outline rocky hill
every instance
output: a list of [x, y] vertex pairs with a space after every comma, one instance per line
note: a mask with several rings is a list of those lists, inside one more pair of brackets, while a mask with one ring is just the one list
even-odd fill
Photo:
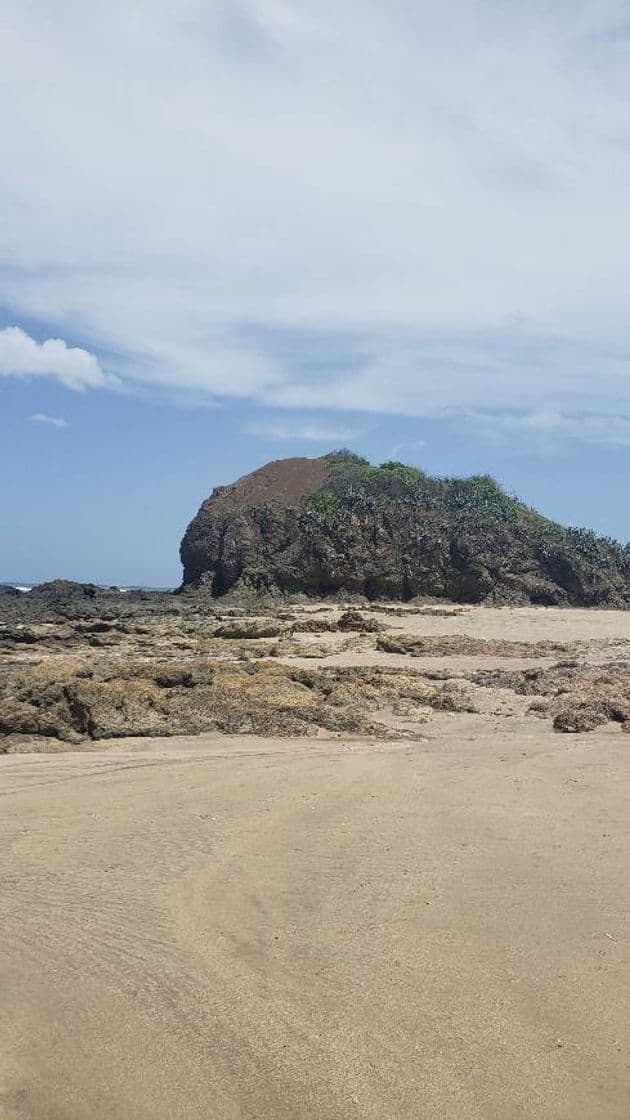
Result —
[[317, 459], [293, 458], [269, 463], [228, 486], [218, 487], [204, 503], [186, 531], [180, 551], [184, 572], [182, 589], [204, 589], [217, 597], [234, 590], [246, 593], [303, 593], [321, 597], [339, 592], [406, 600], [422, 595], [465, 602], [627, 606], [630, 602], [630, 549], [586, 530], [567, 528], [545, 518], [504, 491], [488, 476], [454, 479], [433, 478], [418, 469], [393, 461], [375, 467], [350, 452], [341, 450]]

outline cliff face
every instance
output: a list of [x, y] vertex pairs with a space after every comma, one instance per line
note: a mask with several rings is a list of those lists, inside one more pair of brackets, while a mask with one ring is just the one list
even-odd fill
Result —
[[392, 462], [376, 468], [348, 453], [334, 453], [319, 459], [288, 459], [268, 464], [229, 486], [217, 488], [203, 504], [186, 531], [181, 547], [185, 587], [203, 587], [217, 597], [233, 589], [262, 592], [303, 592], [321, 597], [339, 591], [364, 593], [367, 597], [409, 599], [420, 594], [465, 602], [524, 603], [627, 606], [630, 601], [630, 550], [586, 531], [562, 528], [504, 493], [492, 479], [484, 477], [460, 480], [433, 479], [416, 469]]

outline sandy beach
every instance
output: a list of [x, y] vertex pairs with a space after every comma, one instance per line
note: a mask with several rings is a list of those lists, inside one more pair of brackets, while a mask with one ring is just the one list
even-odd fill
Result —
[[[630, 1106], [629, 952], [630, 740], [615, 724], [585, 735], [559, 735], [550, 724], [525, 713], [435, 713], [414, 738], [395, 741], [343, 736], [290, 739], [211, 735], [117, 740], [53, 754], [16, 754], [0, 759], [0, 844], [5, 855], [0, 880], [0, 1114], [4, 1120], [143, 1120], [257, 1118], [444, 1118], [450, 1120], [626, 1120]], [[630, 633], [630, 618], [624, 613], [477, 609], [455, 618], [404, 619], [403, 627], [504, 637], [621, 640]]]

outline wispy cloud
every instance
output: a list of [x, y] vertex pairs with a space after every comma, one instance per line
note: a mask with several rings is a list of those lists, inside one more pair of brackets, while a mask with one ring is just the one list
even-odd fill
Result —
[[0, 330], [0, 377], [53, 377], [70, 389], [79, 390], [106, 386], [109, 380], [102, 370], [95, 356], [82, 348], [70, 347], [61, 339], [49, 339], [40, 344], [18, 327], [14, 326]]
[[403, 453], [407, 454], [412, 453], [425, 447], [427, 442], [423, 439], [417, 439], [398, 443], [392, 446], [390, 456], [395, 459], [399, 455]]
[[548, 451], [565, 439], [595, 445], [614, 447], [630, 447], [630, 416], [593, 414], [576, 415], [548, 412], [533, 412], [521, 414], [472, 413], [466, 419], [490, 440], [501, 439], [519, 433], [544, 444]]
[[615, 401], [630, 412], [630, 324], [626, 307], [630, 270], [626, 241], [630, 187], [630, 72], [623, 0], [580, 0], [579, 4], [429, 3], [422, 0], [245, 0], [210, 5], [204, 0], [125, 5], [120, 1], [61, 5], [53, 22], [46, 0], [4, 0], [0, 68], [12, 111], [0, 120], [2, 234], [0, 248], [2, 292], [16, 322], [46, 322], [63, 338], [82, 338], [88, 350], [9, 337], [0, 372], [14, 376], [52, 376], [72, 388], [103, 383], [103, 369], [162, 390], [255, 400], [272, 406], [429, 414], [438, 409], [487, 407], [613, 413]]
[[64, 428], [68, 427], [68, 423], [64, 418], [56, 417], [43, 413], [34, 413], [28, 419], [33, 422], [51, 426], [58, 428]]
[[335, 443], [353, 440], [363, 434], [354, 428], [314, 422], [300, 423], [283, 423], [271, 421], [253, 421], [247, 423], [244, 428], [247, 434], [273, 440], [300, 440], [327, 443]]

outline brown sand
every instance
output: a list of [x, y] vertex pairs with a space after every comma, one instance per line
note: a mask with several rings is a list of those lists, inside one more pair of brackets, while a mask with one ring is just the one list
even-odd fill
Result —
[[[630, 909], [629, 736], [615, 732], [562, 737], [533, 717], [437, 714], [414, 743], [205, 737], [112, 742], [103, 750], [0, 758], [0, 1117], [4, 1120], [184, 1120], [410, 1118], [437, 1120], [626, 1120], [630, 1113]], [[469, 616], [430, 619], [428, 630], [528, 640], [627, 637], [630, 617], [612, 612], [474, 612]]]

